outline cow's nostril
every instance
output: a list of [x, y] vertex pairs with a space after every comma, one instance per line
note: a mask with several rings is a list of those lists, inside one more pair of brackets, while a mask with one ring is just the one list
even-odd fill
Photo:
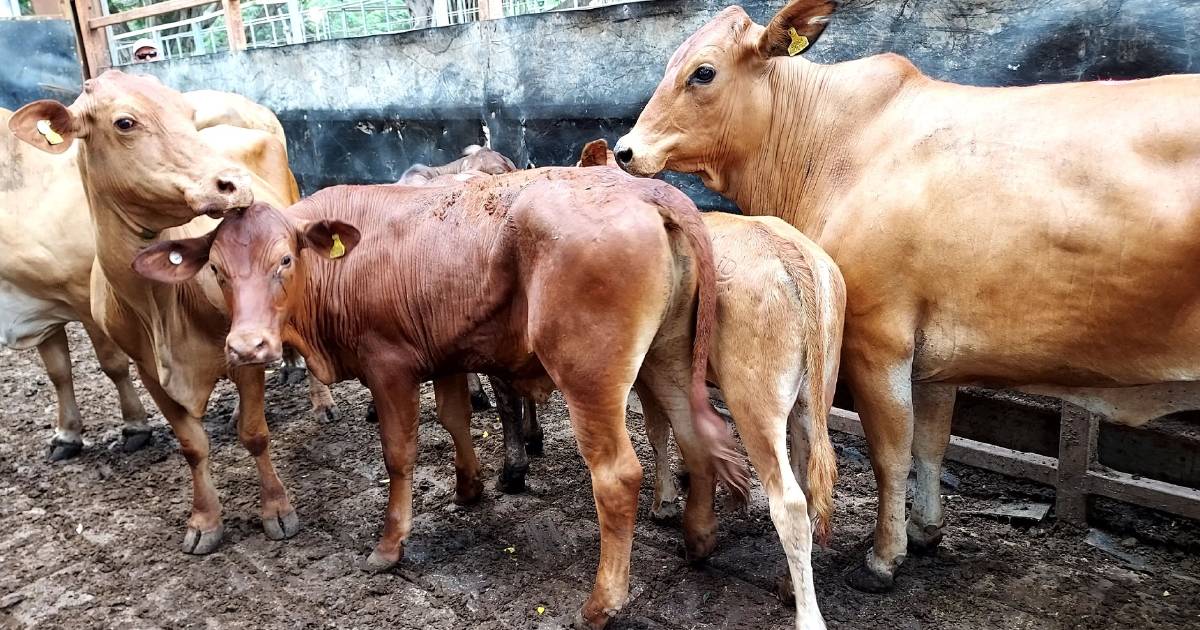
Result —
[[260, 338], [255, 340], [254, 345], [254, 349], [257, 351], [262, 350], [267, 344], [266, 339]]
[[633, 155], [632, 149], [628, 148], [619, 147], [615, 153], [615, 156], [618, 162], [623, 165], [627, 165], [632, 161]]
[[237, 192], [237, 186], [231, 180], [223, 178], [217, 178], [217, 187], [220, 192], [226, 194], [232, 194]]

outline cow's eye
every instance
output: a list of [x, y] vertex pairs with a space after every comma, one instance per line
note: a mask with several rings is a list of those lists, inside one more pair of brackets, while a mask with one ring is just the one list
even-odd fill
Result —
[[280, 268], [287, 268], [291, 266], [293, 260], [291, 255], [284, 255], [280, 262]]
[[132, 119], [127, 117], [123, 117], [118, 119], [114, 122], [114, 126], [120, 130], [127, 131], [133, 128], [137, 123]]
[[708, 84], [712, 82], [716, 74], [716, 70], [711, 66], [706, 64], [698, 67], [692, 74], [689, 80], [689, 83], [696, 84]]

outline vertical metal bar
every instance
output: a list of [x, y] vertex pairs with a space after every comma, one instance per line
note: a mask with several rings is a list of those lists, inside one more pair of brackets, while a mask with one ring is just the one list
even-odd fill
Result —
[[1059, 521], [1082, 526], [1087, 525], [1087, 474], [1096, 458], [1099, 416], [1063, 400], [1061, 408], [1058, 471], [1056, 490], [1056, 513]]
[[292, 43], [297, 44], [305, 42], [305, 29], [302, 9], [299, 0], [287, 0], [287, 9], [291, 25]]

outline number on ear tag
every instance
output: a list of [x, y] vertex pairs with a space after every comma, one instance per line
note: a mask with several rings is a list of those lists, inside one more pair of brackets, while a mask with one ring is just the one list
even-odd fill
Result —
[[37, 122], [36, 127], [39, 133], [44, 137], [48, 144], [52, 146], [60, 144], [63, 142], [63, 138], [52, 129], [50, 121], [46, 119], [42, 119]]
[[336, 259], [342, 257], [346, 252], [345, 247], [340, 238], [340, 235], [334, 234], [332, 238], [333, 243], [329, 252], [329, 259]]
[[804, 51], [809, 45], [809, 41], [807, 37], [799, 34], [793, 26], [788, 32], [791, 38], [791, 42], [788, 48], [788, 52], [789, 56], [794, 56]]

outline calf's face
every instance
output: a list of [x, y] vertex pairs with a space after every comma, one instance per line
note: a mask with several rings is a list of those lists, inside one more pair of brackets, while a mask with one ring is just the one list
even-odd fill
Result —
[[360, 233], [353, 226], [337, 220], [295, 221], [266, 203], [256, 203], [245, 210], [228, 216], [213, 232], [201, 237], [161, 242], [142, 251], [133, 262], [134, 271], [152, 280], [173, 283], [187, 281], [207, 265], [216, 276], [224, 294], [231, 321], [226, 341], [226, 358], [231, 366], [271, 363], [282, 358], [282, 330], [287, 321], [296, 313], [304, 298], [306, 281], [316, 257], [336, 261], [350, 253], [360, 240]]
[[218, 215], [253, 203], [250, 173], [203, 140], [193, 119], [194, 110], [181, 94], [162, 85], [153, 77], [128, 75], [112, 70], [85, 82], [82, 94], [69, 107], [48, 99], [31, 103], [18, 110], [8, 122], [13, 133], [28, 144], [51, 153], [65, 152], [76, 139], [83, 142], [81, 157], [89, 192], [118, 207], [136, 227], [154, 232], [186, 223], [199, 214]]

